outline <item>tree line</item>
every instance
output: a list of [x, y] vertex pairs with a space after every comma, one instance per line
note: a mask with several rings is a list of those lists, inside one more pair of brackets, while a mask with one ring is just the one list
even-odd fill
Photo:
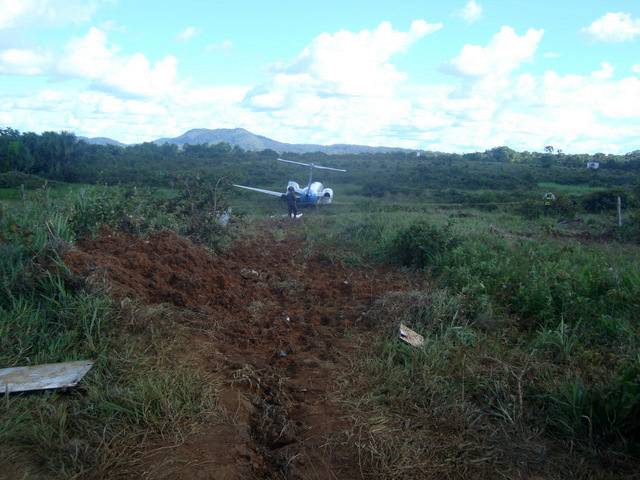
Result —
[[[0, 129], [0, 172], [17, 171], [59, 181], [69, 182], [171, 186], [185, 174], [214, 179], [224, 176], [239, 182], [268, 186], [281, 183], [287, 177], [304, 179], [305, 173], [274, 161], [280, 154], [272, 150], [248, 151], [224, 143], [213, 145], [183, 145], [145, 143], [129, 146], [97, 145], [88, 143], [67, 132], [22, 133], [12, 128]], [[508, 190], [527, 188], [539, 182], [547, 181], [574, 184], [585, 183], [606, 186], [623, 186], [634, 182], [629, 172], [640, 172], [640, 150], [625, 155], [585, 154], [565, 154], [553, 148], [546, 148], [544, 152], [517, 152], [507, 147], [498, 147], [482, 152], [461, 154], [436, 152], [398, 152], [334, 155], [329, 156], [323, 153], [281, 154], [286, 158], [347, 168], [348, 174], [322, 173], [328, 183], [349, 183], [363, 186], [363, 191], [397, 191], [433, 188], [495, 189]], [[597, 172], [586, 170], [586, 163], [590, 161], [600, 162], [600, 168]]]

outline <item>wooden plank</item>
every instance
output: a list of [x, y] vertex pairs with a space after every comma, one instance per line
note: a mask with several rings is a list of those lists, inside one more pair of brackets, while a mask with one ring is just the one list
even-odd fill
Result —
[[421, 347], [424, 343], [424, 337], [416, 332], [412, 330], [405, 325], [401, 323], [400, 326], [400, 339], [411, 345], [415, 347]]
[[9, 393], [74, 387], [85, 375], [93, 365], [93, 361], [81, 360], [83, 361], [75, 361], [59, 363], [46, 364], [24, 367], [16, 367], [0, 369], [0, 393]]

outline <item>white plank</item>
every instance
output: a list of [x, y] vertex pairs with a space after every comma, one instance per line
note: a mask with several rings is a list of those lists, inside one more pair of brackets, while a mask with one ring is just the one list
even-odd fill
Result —
[[399, 333], [400, 339], [411, 345], [415, 347], [421, 347], [424, 343], [424, 337], [416, 332], [412, 330], [405, 325], [401, 323], [400, 326]]
[[94, 361], [88, 361], [84, 360], [59, 363], [45, 364], [26, 367], [16, 367], [0, 369], [0, 393], [10, 393], [39, 390], [74, 387], [80, 381], [93, 365]]

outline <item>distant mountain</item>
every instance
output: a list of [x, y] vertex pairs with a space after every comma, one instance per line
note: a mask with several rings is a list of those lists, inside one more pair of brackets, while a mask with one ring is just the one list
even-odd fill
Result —
[[88, 138], [90, 137], [77, 136], [78, 139], [90, 144], [101, 145], [110, 145], [124, 147], [127, 145], [125, 144], [113, 139], [105, 137], [98, 137]]
[[180, 145], [191, 144], [189, 145], [226, 143], [248, 150], [258, 150], [271, 149], [276, 150], [284, 144], [262, 136], [256, 135], [242, 128], [236, 128], [234, 129], [193, 129], [175, 138], [161, 138], [152, 142], [160, 145], [166, 143]]
[[263, 136], [254, 134], [242, 128], [233, 129], [193, 129], [175, 138], [161, 138], [152, 142], [161, 145], [166, 143], [180, 145], [191, 144], [189, 145], [227, 143], [241, 148], [245, 150], [258, 151], [270, 149], [280, 153], [286, 152], [297, 153], [321, 152], [329, 154], [381, 153], [396, 151], [411, 151], [406, 149], [389, 147], [378, 147], [344, 144], [325, 145], [311, 144], [292, 144], [280, 142]]

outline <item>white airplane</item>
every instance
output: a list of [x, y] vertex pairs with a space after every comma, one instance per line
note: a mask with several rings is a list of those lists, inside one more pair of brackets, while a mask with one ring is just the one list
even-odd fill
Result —
[[331, 188], [325, 188], [321, 182], [312, 182], [313, 169], [328, 170], [333, 171], [346, 172], [346, 170], [299, 162], [278, 158], [277, 161], [309, 167], [309, 177], [307, 186], [303, 188], [295, 181], [289, 181], [284, 193], [263, 189], [234, 184], [235, 187], [282, 198], [286, 197], [286, 192], [289, 187], [293, 187], [298, 202], [298, 206], [311, 206], [326, 205], [331, 203], [335, 194]]

